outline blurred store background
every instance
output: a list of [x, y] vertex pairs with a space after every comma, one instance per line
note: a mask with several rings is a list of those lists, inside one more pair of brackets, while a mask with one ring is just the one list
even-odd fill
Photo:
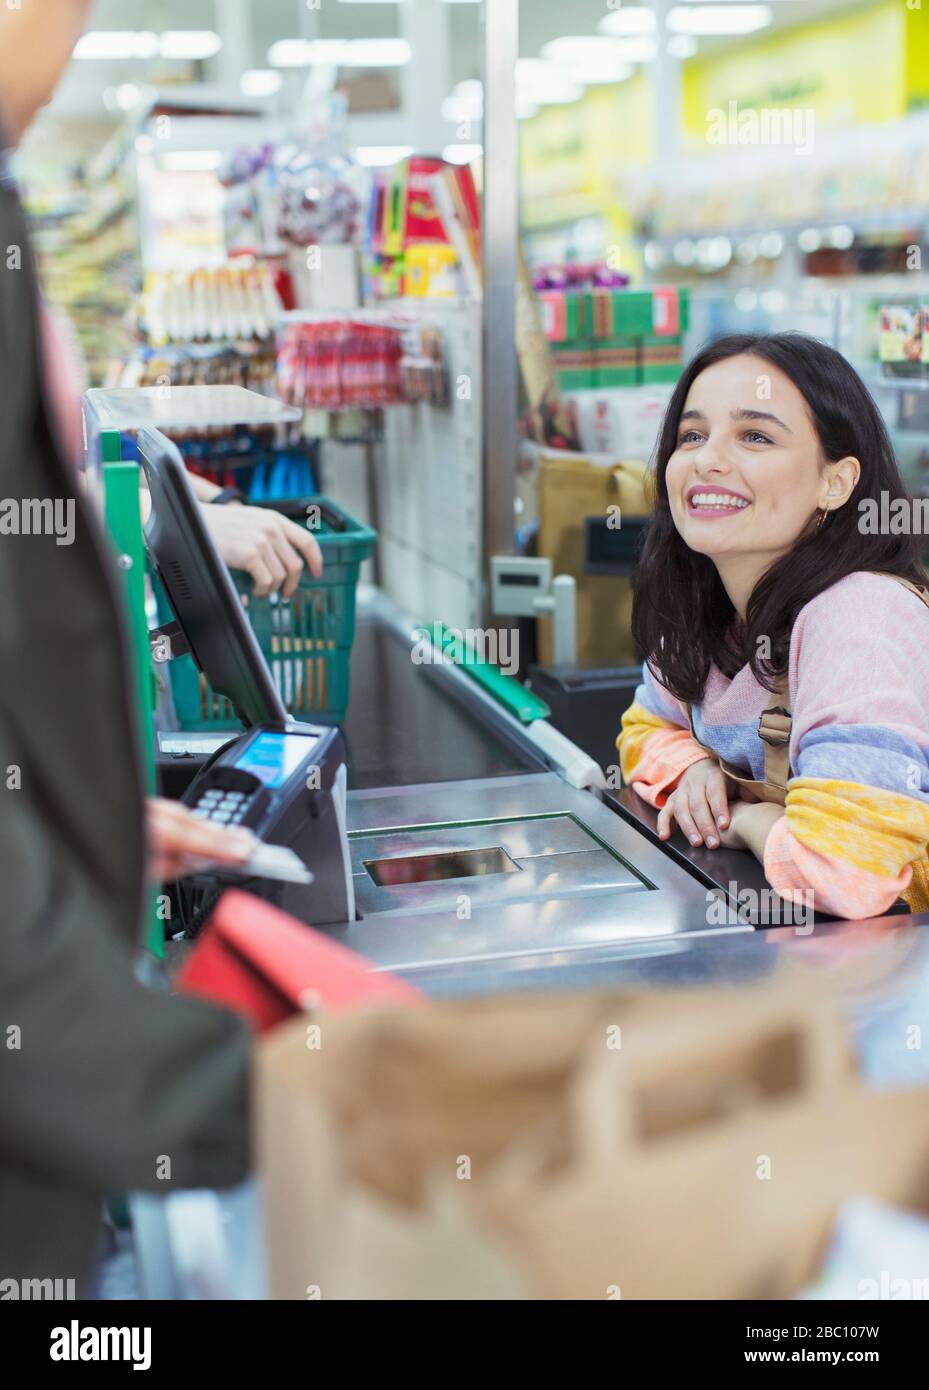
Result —
[[[265, 495], [322, 488], [379, 529], [376, 580], [415, 619], [471, 627], [489, 613], [489, 556], [504, 551], [545, 558], [578, 581], [578, 664], [600, 668], [633, 660], [627, 630], [589, 621], [605, 585], [628, 582], [630, 559], [619, 540], [586, 525], [620, 488], [626, 515], [648, 511], [634, 465], [648, 462], [661, 412], [685, 357], [704, 340], [729, 330], [804, 329], [846, 352], [876, 394], [912, 489], [929, 493], [929, 8], [903, 0], [779, 0], [622, 4], [604, 0], [181, 0], [99, 0], [69, 76], [20, 151], [17, 164], [34, 218], [47, 297], [71, 319], [91, 385], [244, 384], [301, 407], [304, 475], [272, 475], [249, 436], [187, 438], [189, 465]], [[550, 662], [555, 639], [543, 617], [527, 651]], [[511, 343], [512, 390], [498, 333]]]

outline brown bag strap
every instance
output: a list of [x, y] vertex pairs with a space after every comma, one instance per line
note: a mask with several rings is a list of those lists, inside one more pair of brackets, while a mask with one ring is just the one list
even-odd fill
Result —
[[[724, 759], [718, 758], [712, 749], [707, 749], [717, 760], [724, 773], [750, 790], [762, 800], [784, 805], [786, 798], [786, 788], [790, 773], [789, 748], [792, 726], [787, 673], [778, 677], [767, 706], [759, 720], [759, 736], [764, 743], [764, 780], [748, 779]], [[929, 586], [917, 584], [900, 576], [887, 575], [914, 594], [929, 610]], [[702, 747], [707, 748], [697, 737], [694, 729], [692, 708], [689, 703], [685, 703], [692, 738]]]
[[760, 800], [784, 804], [789, 773], [789, 746], [791, 723], [786, 675], [778, 677], [767, 707], [759, 719], [759, 735], [765, 744], [764, 757], [764, 778], [760, 780], [750, 778], [726, 760], [719, 757], [697, 738], [694, 727], [692, 705], [685, 703], [692, 738], [717, 759], [723, 772], [755, 795]]

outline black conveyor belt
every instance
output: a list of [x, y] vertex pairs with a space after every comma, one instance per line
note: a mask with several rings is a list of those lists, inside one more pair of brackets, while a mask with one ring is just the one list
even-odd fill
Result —
[[363, 789], [503, 776], [527, 771], [534, 766], [519, 757], [502, 739], [462, 707], [440, 683], [412, 664], [410, 650], [391, 629], [373, 615], [359, 608], [352, 656], [351, 695], [343, 729], [348, 746], [349, 788]]

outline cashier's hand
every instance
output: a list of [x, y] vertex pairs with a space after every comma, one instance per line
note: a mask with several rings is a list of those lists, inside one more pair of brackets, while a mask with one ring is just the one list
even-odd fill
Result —
[[249, 859], [257, 844], [256, 839], [250, 831], [241, 828], [212, 825], [196, 817], [187, 807], [168, 799], [148, 798], [146, 802], [147, 854], [147, 876], [154, 882], [171, 882], [192, 872], [198, 862], [207, 859], [241, 864]]
[[741, 799], [735, 802], [732, 808], [729, 827], [721, 833], [721, 842], [725, 848], [748, 850], [763, 864], [765, 846], [768, 834], [785, 813], [784, 807], [774, 803], [756, 801], [752, 803]]
[[737, 795], [735, 783], [723, 773], [715, 759], [707, 757], [692, 764], [683, 774], [658, 815], [657, 828], [661, 840], [669, 839], [675, 821], [693, 846], [705, 845], [710, 848], [718, 848], [730, 824], [729, 800]]
[[284, 597], [290, 597], [296, 589], [305, 565], [317, 579], [323, 570], [322, 553], [316, 540], [306, 529], [269, 508], [247, 506], [234, 502], [225, 505], [203, 504], [202, 512], [207, 526], [225, 562], [230, 568], [246, 571], [255, 581], [254, 594], [263, 596], [280, 591]]

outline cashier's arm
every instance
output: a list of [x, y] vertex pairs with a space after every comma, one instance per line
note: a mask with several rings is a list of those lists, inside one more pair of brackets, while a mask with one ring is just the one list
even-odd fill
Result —
[[[223, 559], [230, 568], [242, 570], [253, 576], [255, 594], [261, 596], [281, 591], [284, 597], [291, 597], [306, 566], [315, 578], [321, 575], [323, 566], [321, 550], [316, 540], [308, 531], [272, 509], [242, 505], [236, 502], [220, 506], [209, 505], [220, 488], [195, 474], [189, 475], [194, 492], [201, 504], [204, 520]], [[147, 519], [151, 503], [147, 489], [143, 485], [141, 499], [143, 520]]]
[[659, 813], [657, 827], [660, 839], [670, 838], [675, 821], [694, 847], [743, 849], [753, 853], [763, 864], [765, 846], [769, 832], [784, 813], [784, 808], [775, 804], [746, 799], [738, 783], [724, 774], [715, 758], [707, 757], [693, 764], [685, 770]]

